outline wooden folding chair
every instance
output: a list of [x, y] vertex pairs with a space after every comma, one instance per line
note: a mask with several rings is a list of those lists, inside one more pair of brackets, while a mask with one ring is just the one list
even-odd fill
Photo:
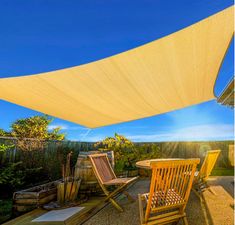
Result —
[[[134, 201], [134, 200], [125, 189], [126, 189], [128, 185], [135, 181], [138, 177], [128, 178], [117, 178], [110, 164], [108, 159], [107, 154], [94, 154], [89, 156], [92, 164], [93, 170], [100, 185], [104, 193], [107, 197], [106, 197], [105, 201], [110, 201], [119, 211], [123, 211], [122, 207], [114, 200], [114, 198], [117, 194], [121, 193], [125, 194], [130, 201]], [[113, 191], [111, 192], [106, 188], [110, 186], [117, 186], [117, 188]]]
[[157, 162], [152, 162], [151, 165], [152, 171], [152, 175], [150, 187], [150, 192], [148, 193], [138, 195], [139, 201], [139, 205], [141, 225], [166, 224], [170, 223], [177, 222], [181, 219], [183, 219], [184, 224], [188, 224], [185, 211], [193, 181], [195, 170], [196, 172], [196, 167], [199, 163], [201, 159], [187, 159], [183, 160], [177, 160]]
[[195, 176], [193, 185], [193, 189], [192, 189], [197, 196], [202, 200], [201, 197], [201, 193], [207, 189], [211, 191], [214, 195], [216, 193], [208, 186], [207, 181], [213, 169], [216, 162], [221, 151], [219, 150], [213, 150], [211, 151], [207, 151], [207, 154], [205, 158], [201, 167], [200, 171], [196, 171], [194, 175]]

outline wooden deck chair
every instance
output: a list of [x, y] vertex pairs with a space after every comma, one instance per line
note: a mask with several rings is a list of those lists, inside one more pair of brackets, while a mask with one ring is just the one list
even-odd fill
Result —
[[200, 171], [196, 171], [194, 175], [195, 177], [193, 186], [193, 190], [196, 195], [202, 200], [201, 197], [201, 193], [207, 189], [211, 191], [214, 195], [216, 193], [208, 186], [207, 181], [213, 169], [216, 162], [221, 151], [219, 150], [213, 150], [211, 151], [207, 151], [207, 153], [202, 165]]
[[150, 187], [150, 192], [148, 193], [138, 195], [139, 201], [139, 206], [141, 225], [166, 224], [176, 222], [176, 223], [181, 219], [183, 219], [184, 224], [188, 224], [185, 211], [186, 205], [187, 204], [195, 173], [197, 164], [199, 165], [200, 159], [187, 159], [183, 160], [177, 160], [158, 162], [152, 162], [151, 165], [152, 171], [152, 175]]
[[[107, 154], [94, 154], [89, 156], [90, 159], [92, 164], [93, 170], [100, 185], [104, 193], [107, 197], [106, 197], [105, 201], [110, 201], [119, 211], [123, 211], [122, 207], [114, 200], [114, 198], [117, 194], [121, 193], [125, 194], [130, 201], [134, 201], [134, 200], [125, 189], [128, 188], [126, 187], [138, 178], [139, 177], [127, 178], [117, 178], [110, 164], [108, 159]], [[109, 186], [115, 186], [117, 187], [114, 191], [110, 192], [107, 187]]]

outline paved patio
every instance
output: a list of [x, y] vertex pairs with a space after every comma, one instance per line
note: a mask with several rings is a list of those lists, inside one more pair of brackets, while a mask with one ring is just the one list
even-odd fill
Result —
[[[192, 192], [191, 193], [188, 204], [186, 209], [189, 225], [233, 225], [233, 208], [230, 206], [232, 202], [233, 190], [233, 177], [211, 177], [210, 180], [211, 185], [216, 187], [215, 188], [218, 192], [216, 196], [211, 193], [206, 192], [205, 198], [205, 203], [201, 203], [198, 197]], [[125, 212], [120, 213], [109, 204], [90, 219], [83, 224], [85, 225], [138, 225], [140, 224], [138, 206], [138, 202], [129, 203], [125, 197], [121, 195], [118, 200], [123, 207]], [[149, 179], [141, 179], [130, 188], [129, 191], [137, 200], [138, 193], [144, 193], [149, 191]], [[220, 209], [221, 213], [217, 216], [218, 215], [217, 211], [221, 204], [215, 204], [223, 201], [223, 209]], [[208, 199], [209, 204], [214, 204], [208, 208], [207, 199]], [[224, 201], [220, 199], [225, 196]], [[178, 224], [182, 224], [181, 222]]]

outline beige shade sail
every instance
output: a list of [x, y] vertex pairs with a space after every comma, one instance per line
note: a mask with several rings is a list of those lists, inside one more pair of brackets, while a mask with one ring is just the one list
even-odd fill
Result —
[[27, 76], [0, 79], [0, 98], [7, 101], [63, 119], [70, 121], [92, 128], [138, 119], [171, 111], [210, 100], [215, 98], [213, 91], [217, 75], [233, 35], [233, 7], [230, 7], [193, 25], [165, 37], [136, 48], [95, 62], [56, 71]]

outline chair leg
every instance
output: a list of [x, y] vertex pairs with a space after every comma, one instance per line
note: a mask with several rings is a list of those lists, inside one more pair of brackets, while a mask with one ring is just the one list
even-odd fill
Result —
[[121, 192], [125, 195], [126, 195], [126, 196], [130, 202], [135, 202], [135, 199], [126, 191]]
[[115, 190], [112, 192], [110, 194], [104, 186], [101, 188], [104, 190], [106, 191], [104, 191], [107, 196], [108, 197], [104, 200], [106, 201], [110, 200], [108, 199], [113, 197], [117, 194], [123, 192], [123, 191], [126, 186], [126, 185], [126, 184], [119, 187]]
[[139, 208], [140, 222], [141, 225], [144, 223], [144, 213], [142, 201], [141, 194], [138, 194]]
[[202, 203], [203, 201], [203, 199], [200, 193], [194, 188], [192, 188], [192, 190], [195, 194], [200, 200]]
[[187, 216], [183, 217], [183, 221], [184, 225], [188, 225], [187, 217], [185, 217]]
[[113, 205], [115, 208], [121, 212], [125, 211], [123, 209], [114, 199], [110, 198], [109, 200]]

